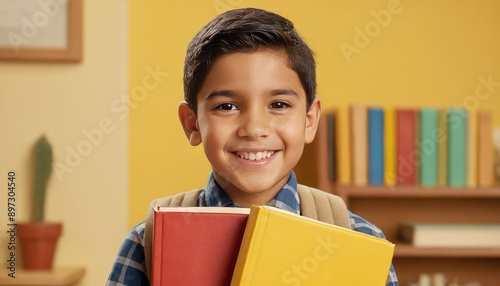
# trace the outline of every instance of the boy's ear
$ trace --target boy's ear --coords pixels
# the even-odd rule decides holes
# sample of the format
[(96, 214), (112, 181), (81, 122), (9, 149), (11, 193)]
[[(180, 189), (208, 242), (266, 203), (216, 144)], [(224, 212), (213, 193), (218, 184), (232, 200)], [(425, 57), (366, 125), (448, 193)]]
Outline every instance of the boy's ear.
[(305, 138), (305, 144), (311, 143), (314, 139), (318, 126), (321, 113), (321, 104), (319, 98), (316, 97), (312, 103), (310, 107), (310, 108), (306, 114)]
[(179, 104), (178, 113), (181, 124), (187, 137), (189, 141), (192, 146), (198, 146), (201, 142), (201, 135), (199, 131), (199, 128), (196, 114), (192, 109), (187, 103), (183, 101)]

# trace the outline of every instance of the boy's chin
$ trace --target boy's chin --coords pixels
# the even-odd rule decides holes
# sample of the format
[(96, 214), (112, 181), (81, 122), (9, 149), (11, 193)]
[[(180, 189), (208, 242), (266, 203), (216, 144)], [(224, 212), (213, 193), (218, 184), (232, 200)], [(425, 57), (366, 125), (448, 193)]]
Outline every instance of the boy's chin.
[(250, 195), (262, 196), (265, 193), (270, 193), (270, 195), (274, 195), (276, 193), (287, 183), (288, 177), (278, 180), (275, 178), (272, 179), (268, 177), (264, 179), (260, 176), (243, 176), (239, 177), (237, 176), (229, 177), (219, 173), (215, 173), (215, 177), (217, 182), (222, 188), (226, 193), (230, 193), (234, 195), (239, 195), (248, 197)]
[(236, 184), (231, 186), (231, 190), (233, 194), (238, 194), (250, 198), (254, 195), (256, 199), (257, 198), (265, 196), (266, 197), (272, 197), (283, 187), (279, 184), (272, 182), (265, 182), (259, 183), (254, 181), (250, 184), (247, 183), (243, 184)]

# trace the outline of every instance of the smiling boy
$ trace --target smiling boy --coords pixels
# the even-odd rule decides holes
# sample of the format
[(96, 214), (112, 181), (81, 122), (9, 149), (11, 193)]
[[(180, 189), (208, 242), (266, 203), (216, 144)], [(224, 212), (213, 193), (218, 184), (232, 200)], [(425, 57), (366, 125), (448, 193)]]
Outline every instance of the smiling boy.
[[(195, 193), (194, 206), (249, 207), (253, 204), (260, 205), (270, 205), (302, 215), (304, 210), (293, 169), (301, 157), (304, 145), (313, 141), (318, 125), (321, 109), (320, 102), (316, 95), (316, 83), (315, 64), (312, 52), (299, 36), (290, 21), (278, 15), (263, 10), (247, 8), (227, 12), (217, 17), (200, 30), (188, 47), (184, 72), (184, 99), (178, 109), (181, 124), (191, 145), (203, 144), (204, 152), (212, 167), (212, 173), (205, 188)], [(123, 243), (115, 261), (107, 285), (149, 285), (145, 248), (148, 238), (144, 238), (145, 222), (134, 227)], [(380, 230), (359, 216), (349, 213), (349, 224), (352, 229), (380, 237), (384, 237)], [(391, 266), (387, 286), (399, 285), (394, 270)]]
[(179, 113), (184, 130), (192, 145), (203, 144), (205, 153), (212, 167), (215, 180), (224, 190), (233, 202), (241, 206), (249, 207), (253, 204), (263, 205), (268, 203), (288, 181), (291, 171), (300, 159), (305, 143), (310, 143), (314, 138), (320, 113), (320, 104), (318, 99), (314, 99), (308, 109), (305, 91), (296, 73), (287, 66), (286, 55), (278, 51), (264, 49), (249, 53), (238, 52), (222, 56), (216, 59), (197, 96), (197, 115), (187, 102), (180, 105)]

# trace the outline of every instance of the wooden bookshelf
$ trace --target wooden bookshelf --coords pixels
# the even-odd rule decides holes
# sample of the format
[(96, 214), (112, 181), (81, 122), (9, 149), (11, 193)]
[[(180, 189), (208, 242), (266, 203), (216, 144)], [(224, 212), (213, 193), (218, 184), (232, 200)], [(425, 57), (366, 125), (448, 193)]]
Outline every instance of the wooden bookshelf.
[(395, 186), (391, 187), (387, 186), (371, 186), (367, 187), (334, 185), (335, 192), (339, 195), (350, 198), (363, 197), (412, 198), (475, 198), (483, 198), (500, 199), (500, 187), (478, 188), (463, 188), (441, 187), (402, 186)]
[[(448, 279), (461, 285), (474, 281), (483, 286), (493, 286), (500, 285), (500, 248), (425, 248), (417, 247), (398, 241), (397, 227), (402, 223), (412, 222), (427, 223), (500, 223), (500, 186), (484, 188), (425, 187), (419, 186), (348, 186), (335, 184), (328, 176), (328, 154), (326, 142), (326, 131), (319, 131), (314, 143), (306, 146), (302, 157), (295, 170), (299, 182), (341, 196), (345, 201), (349, 210), (373, 223), (383, 231), (387, 239), (396, 244), (393, 262), (401, 286), (408, 285), (410, 281), (415, 281), (421, 273), (444, 273)], [(324, 121), (320, 127), (324, 128)]]

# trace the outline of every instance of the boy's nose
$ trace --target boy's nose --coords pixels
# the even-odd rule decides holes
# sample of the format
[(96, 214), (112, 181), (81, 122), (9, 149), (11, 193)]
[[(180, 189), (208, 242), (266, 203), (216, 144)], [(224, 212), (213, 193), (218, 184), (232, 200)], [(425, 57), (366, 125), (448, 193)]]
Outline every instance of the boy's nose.
[(238, 136), (245, 138), (252, 139), (254, 140), (263, 137), (267, 137), (270, 133), (271, 129), (270, 128), (270, 119), (265, 112), (250, 111), (246, 113), (241, 119), (242, 121), (238, 130)]

